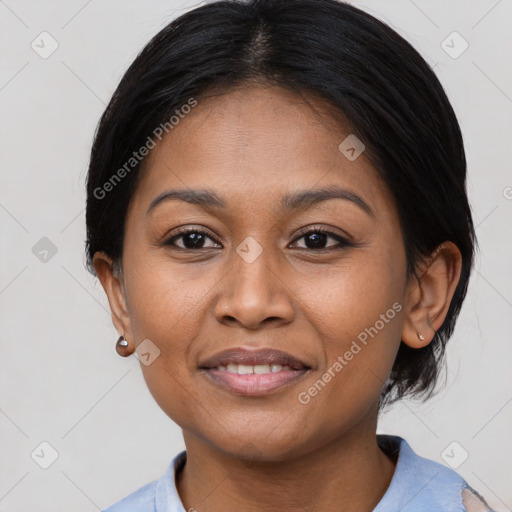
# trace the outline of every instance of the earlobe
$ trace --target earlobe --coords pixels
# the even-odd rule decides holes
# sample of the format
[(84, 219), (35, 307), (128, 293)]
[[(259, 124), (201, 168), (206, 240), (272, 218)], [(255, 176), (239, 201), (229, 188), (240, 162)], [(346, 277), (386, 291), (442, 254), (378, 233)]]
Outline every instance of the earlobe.
[(451, 242), (442, 242), (434, 252), (417, 270), (417, 277), (411, 277), (408, 301), (408, 311), (402, 333), (402, 341), (412, 348), (422, 348), (431, 342), (436, 332), (442, 326), (447, 314), (460, 277), (461, 267), (461, 255), (459, 249)]
[(122, 273), (117, 270), (111, 258), (103, 252), (95, 252), (93, 259), (93, 263), (96, 273), (107, 296), (109, 302), (113, 324), (120, 334), (131, 338), (131, 327), (130, 318), (127, 307)]

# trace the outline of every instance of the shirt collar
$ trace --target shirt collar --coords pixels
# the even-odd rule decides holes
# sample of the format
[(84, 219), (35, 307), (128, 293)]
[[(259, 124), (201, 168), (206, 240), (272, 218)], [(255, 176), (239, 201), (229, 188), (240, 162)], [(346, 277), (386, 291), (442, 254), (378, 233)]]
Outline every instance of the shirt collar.
[[(443, 503), (453, 507), (445, 510), (456, 510), (461, 502), (461, 490), (464, 485), (464, 480), (455, 473), (439, 463), (423, 458), (415, 453), (405, 439), (395, 435), (377, 434), (377, 443), (382, 450), (396, 460), (395, 471), (387, 490), (372, 512), (393, 512), (397, 510), (423, 510), (421, 503), (428, 505), (435, 506), (434, 502), (441, 497)], [(156, 512), (186, 512), (178, 493), (176, 483), (176, 476), (182, 469), (186, 461), (186, 450), (175, 455), (165, 473), (157, 482), (156, 491)]]

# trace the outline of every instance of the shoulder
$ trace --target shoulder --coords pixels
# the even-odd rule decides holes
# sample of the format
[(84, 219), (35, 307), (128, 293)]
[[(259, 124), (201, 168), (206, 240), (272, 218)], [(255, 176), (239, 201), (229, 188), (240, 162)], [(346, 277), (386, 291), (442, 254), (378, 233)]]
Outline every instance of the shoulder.
[(396, 510), (407, 512), (493, 512), (482, 497), (455, 471), (435, 461), (422, 457), (414, 452), (406, 440), (398, 436), (378, 435), (379, 446), (387, 453), (397, 455), (397, 461), (394, 476), (385, 494), (373, 512), (388, 512)]
[(159, 478), (146, 484), (101, 512), (160, 512), (173, 510), (181, 512), (184, 510), (177, 491), (175, 483), (176, 472), (182, 468), (186, 459), (186, 451), (182, 451), (173, 458), (164, 474)]
[(158, 480), (155, 480), (143, 486), (101, 512), (155, 512), (156, 510), (155, 502), (156, 496), (156, 488)]

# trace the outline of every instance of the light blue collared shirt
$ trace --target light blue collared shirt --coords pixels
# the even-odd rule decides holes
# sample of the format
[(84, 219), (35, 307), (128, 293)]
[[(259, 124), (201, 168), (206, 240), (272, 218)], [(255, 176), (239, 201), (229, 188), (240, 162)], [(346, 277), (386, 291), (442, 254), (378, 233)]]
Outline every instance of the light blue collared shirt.
[[(378, 445), (387, 453), (398, 453), (397, 463), (390, 485), (373, 512), (468, 512), (463, 503), (462, 492), (464, 488), (471, 491), (476, 498), (481, 497), (464, 479), (453, 470), (441, 464), (417, 455), (403, 437), (377, 434)], [(175, 482), (175, 476), (182, 468), (186, 461), (186, 451), (182, 451), (174, 457), (164, 474), (158, 479), (143, 486), (108, 508), (102, 512), (186, 512), (178, 493)], [(482, 497), (481, 508), (474, 510), (490, 510)]]

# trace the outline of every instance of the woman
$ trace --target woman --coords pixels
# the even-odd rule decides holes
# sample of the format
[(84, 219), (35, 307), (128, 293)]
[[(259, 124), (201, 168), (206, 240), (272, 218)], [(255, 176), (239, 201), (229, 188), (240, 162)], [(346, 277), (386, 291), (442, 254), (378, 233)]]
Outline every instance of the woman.
[(186, 449), (172, 460), (165, 474), (108, 508), (108, 512), (192, 510), (298, 511), (490, 510), (484, 499), (453, 470), (417, 455), (402, 437), (376, 434), (378, 416), (384, 407), (406, 396), (429, 398), (434, 388), (446, 344), (451, 335), (466, 292), (474, 255), (475, 232), (466, 194), (466, 162), (459, 124), (441, 85), (421, 56), (391, 28), (355, 7), (333, 0), (253, 0), (211, 2), (174, 20), (150, 41), (126, 72), (101, 119), (92, 150), (87, 187), (87, 253), (90, 270), (99, 278), (109, 299), (114, 324), (121, 335), (116, 348), (123, 357), (137, 353), (148, 389), (164, 412), (182, 428)]

